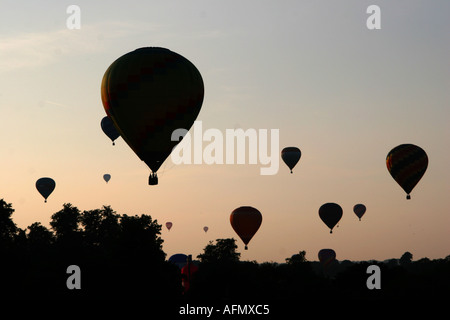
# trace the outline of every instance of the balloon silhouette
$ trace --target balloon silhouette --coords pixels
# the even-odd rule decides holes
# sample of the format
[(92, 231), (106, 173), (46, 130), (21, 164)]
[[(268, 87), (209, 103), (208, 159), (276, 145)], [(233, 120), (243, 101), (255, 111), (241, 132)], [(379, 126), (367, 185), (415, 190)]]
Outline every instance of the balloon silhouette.
[(406, 198), (410, 199), (410, 193), (424, 175), (428, 166), (428, 158), (426, 152), (421, 148), (412, 144), (403, 144), (396, 147), (389, 152), (386, 158), (387, 169), (393, 178), (407, 194)]
[(173, 225), (172, 222), (166, 222), (166, 224), (165, 224), (168, 230), (170, 231), (170, 229), (171, 229)]
[(330, 233), (332, 233), (332, 230), (337, 223), (338, 223), (341, 218), (343, 214), (343, 210), (342, 209), (338, 204), (334, 203), (324, 203), (319, 209), (319, 215), (321, 219), (330, 229)]
[(187, 260), (187, 255), (180, 253), (178, 253), (173, 255), (167, 260), (170, 262), (178, 266), (180, 269), (186, 264)]
[(111, 178), (111, 175), (109, 174), (105, 174), (104, 173), (103, 178), (106, 182), (107, 184)]
[(365, 205), (361, 204), (356, 204), (353, 208), (354, 213), (358, 216), (359, 220), (361, 220), (361, 218), (364, 214), (366, 212), (366, 208)]
[(107, 114), (111, 119), (121, 136), (136, 154), (152, 171), (149, 178), (149, 185), (158, 185), (157, 171), (179, 141), (172, 141), (172, 133), (177, 129), (189, 130), (200, 112), (204, 96), (204, 84), (200, 73), (192, 63), (182, 56), (165, 48), (153, 47), (146, 47), (137, 49), (122, 56), (112, 63), (103, 75), (101, 90), (102, 103)]
[(301, 156), (301, 152), (299, 148), (295, 147), (285, 147), (281, 152), (281, 156), (286, 165), (288, 166), (291, 171), (291, 175), (293, 173), (292, 170), (298, 162), (299, 161)]
[(36, 187), (39, 193), (44, 197), (45, 201), (47, 203), (47, 199), (51, 193), (52, 193), (55, 188), (56, 184), (54, 180), (52, 178), (44, 177), (39, 179), (36, 182)]
[(234, 230), (245, 244), (245, 250), (248, 249), (247, 245), (258, 230), (262, 222), (262, 216), (260, 212), (256, 209), (252, 207), (248, 206), (244, 206), (234, 209), (230, 216), (230, 221), (231, 225)]
[(120, 135), (114, 125), (111, 119), (107, 116), (105, 116), (101, 121), (101, 127), (103, 131), (111, 140), (113, 145), (115, 145), (114, 139), (115, 141)]
[(324, 267), (325, 267), (336, 259), (336, 254), (334, 250), (332, 249), (321, 249), (318, 254), (318, 256), (319, 260)]
[(204, 227), (203, 228), (204, 232), (206, 233), (208, 231), (208, 227), (206, 226)]

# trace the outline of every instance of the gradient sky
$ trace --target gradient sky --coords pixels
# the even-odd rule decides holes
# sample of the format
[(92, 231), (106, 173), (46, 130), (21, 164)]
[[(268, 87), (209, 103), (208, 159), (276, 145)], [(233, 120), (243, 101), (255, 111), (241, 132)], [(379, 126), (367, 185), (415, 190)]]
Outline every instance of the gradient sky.
[[(242, 260), (285, 262), (285, 258), (305, 249), (307, 260), (316, 260), (319, 249), (334, 248), (338, 260), (381, 260), (399, 257), (408, 250), (415, 260), (425, 257), (436, 259), (450, 255), (450, 170), (450, 128), (450, 35), (450, 1), (359, 1), (107, 1), (22, 1), (2, 0), (0, 14), (0, 109), (2, 117), (1, 135), (0, 197), (14, 206), (14, 223), (23, 229), (37, 221), (49, 227), (50, 217), (68, 201), (83, 211), (110, 205), (119, 214), (149, 214), (161, 224), (173, 222), (171, 232), (163, 227), (164, 250), (168, 257), (176, 253), (192, 254), (194, 259), (212, 239), (235, 237)], [(104, 72), (115, 59), (132, 50), (147, 46), (160, 46), (179, 53), (194, 63), (201, 73), (205, 84), (205, 98), (199, 117), (205, 129), (280, 129), (280, 147), (298, 146), (303, 155), (292, 175), (281, 161), (278, 175), (260, 176), (260, 165), (174, 165), (169, 157), (159, 171), (159, 186), (147, 185), (149, 170), (120, 137), (114, 147), (100, 128), (100, 121), (105, 115), (100, 96), (100, 85)], [(406, 201), (404, 193), (386, 170), (385, 158), (390, 149), (402, 143), (413, 143), (423, 148), (429, 156), (429, 169)], [(242, 242), (230, 227), (229, 216), (232, 210), (245, 204), (260, 210), (263, 216), (262, 226), (244, 252)], [(318, 216), (318, 208), (328, 201), (342, 205), (345, 214), (332, 235)], [(46, 203), (35, 187), (35, 180), (46, 175), (55, 179), (57, 187)], [(373, 3), (381, 7), (381, 30), (368, 30), (366, 8)], [(72, 4), (81, 7), (81, 30), (68, 30), (66, 8)], [(351, 210), (356, 203), (364, 203), (368, 209), (361, 222)], [(113, 176), (107, 185), (102, 178), (106, 172)]]

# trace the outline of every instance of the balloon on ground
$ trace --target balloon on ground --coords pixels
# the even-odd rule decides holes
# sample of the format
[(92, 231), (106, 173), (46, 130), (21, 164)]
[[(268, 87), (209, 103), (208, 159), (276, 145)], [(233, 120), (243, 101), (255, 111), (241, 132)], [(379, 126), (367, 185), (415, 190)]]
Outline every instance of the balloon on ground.
[(262, 216), (260, 212), (256, 209), (252, 207), (248, 206), (244, 206), (234, 209), (230, 216), (230, 221), (231, 225), (234, 230), (245, 244), (245, 250), (249, 249), (247, 246), (250, 241), (258, 230), (262, 222)]
[[(145, 162), (152, 172), (149, 178), (149, 185), (158, 185), (157, 171), (173, 149), (190, 128), (199, 114), (204, 99), (204, 86), (201, 74), (191, 62), (182, 56), (165, 48), (153, 47), (146, 47), (137, 49), (120, 57), (111, 64), (103, 76), (101, 88), (101, 96), (103, 105), (107, 115), (111, 118), (120, 135), (141, 160)], [(176, 129), (183, 129), (176, 138), (172, 140), (172, 135)]]
[(168, 261), (176, 265), (181, 269), (185, 264), (186, 266), (187, 260), (187, 255), (180, 253), (178, 253), (171, 256)]
[(324, 267), (325, 267), (335, 260), (336, 258), (336, 254), (334, 250), (332, 249), (321, 249), (318, 254), (318, 256), (319, 260)]

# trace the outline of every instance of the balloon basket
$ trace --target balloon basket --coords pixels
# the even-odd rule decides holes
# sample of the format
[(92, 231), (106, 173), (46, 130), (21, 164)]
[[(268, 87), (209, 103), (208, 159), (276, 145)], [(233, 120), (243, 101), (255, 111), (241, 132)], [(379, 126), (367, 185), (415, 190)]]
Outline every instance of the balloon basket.
[(148, 184), (151, 185), (158, 185), (158, 178), (156, 174), (157, 173), (151, 173), (149, 177), (149, 179)]

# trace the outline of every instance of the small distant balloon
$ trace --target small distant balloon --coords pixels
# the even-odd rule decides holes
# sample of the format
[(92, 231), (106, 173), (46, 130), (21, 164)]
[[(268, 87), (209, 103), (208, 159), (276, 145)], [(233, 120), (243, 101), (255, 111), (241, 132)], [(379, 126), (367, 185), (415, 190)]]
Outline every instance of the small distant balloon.
[(393, 178), (407, 194), (406, 199), (410, 199), (410, 193), (426, 172), (428, 164), (428, 158), (426, 152), (421, 148), (412, 144), (402, 144), (392, 149), (387, 155), (386, 160), (387, 169)]
[(105, 174), (104, 173), (103, 178), (106, 182), (107, 184), (111, 178), (111, 175), (109, 174)]
[(293, 173), (292, 169), (293, 169), (300, 159), (301, 157), (301, 152), (299, 148), (295, 147), (285, 147), (281, 152), (281, 156), (286, 165), (289, 167), (291, 174)]
[(260, 212), (256, 209), (252, 207), (248, 206), (245, 206), (234, 209), (230, 216), (230, 221), (231, 225), (234, 230), (245, 244), (245, 250), (248, 249), (247, 245), (258, 230), (262, 222), (262, 216)]
[(171, 222), (166, 222), (166, 224), (165, 224), (168, 230), (170, 231), (171, 227), (172, 229), (173, 223)]
[(39, 193), (44, 197), (45, 201), (47, 203), (47, 199), (54, 190), (56, 185), (55, 181), (51, 178), (47, 177), (39, 178), (36, 182), (36, 187)]
[(204, 232), (206, 233), (207, 232), (209, 228), (206, 226), (204, 227), (203, 228)]
[(112, 120), (107, 116), (106, 116), (102, 118), (101, 123), (101, 127), (103, 131), (111, 140), (113, 145), (115, 145), (115, 142), (114, 142), (120, 135), (116, 128), (115, 127)]
[(332, 229), (334, 228), (341, 218), (343, 214), (343, 210), (342, 209), (338, 204), (334, 203), (324, 203), (319, 209), (319, 215), (321, 219), (330, 229), (330, 233), (332, 233)]
[(356, 204), (353, 208), (354, 213), (356, 214), (360, 221), (366, 210), (366, 209), (365, 205), (361, 204)]

